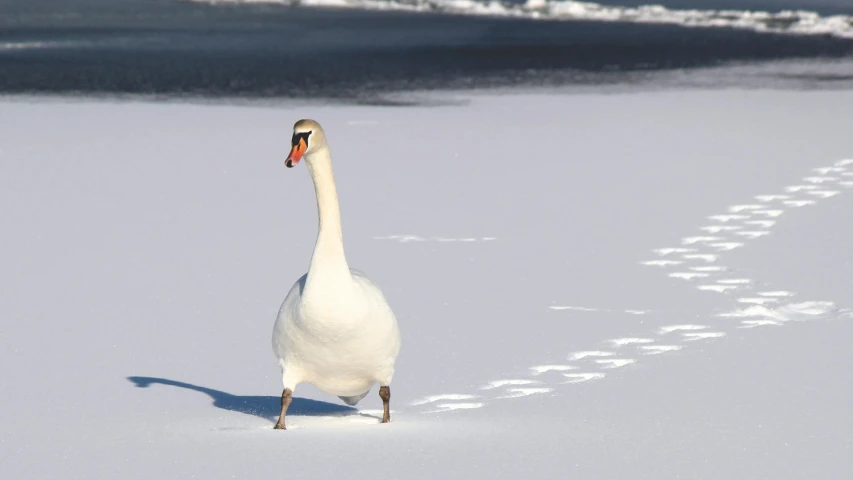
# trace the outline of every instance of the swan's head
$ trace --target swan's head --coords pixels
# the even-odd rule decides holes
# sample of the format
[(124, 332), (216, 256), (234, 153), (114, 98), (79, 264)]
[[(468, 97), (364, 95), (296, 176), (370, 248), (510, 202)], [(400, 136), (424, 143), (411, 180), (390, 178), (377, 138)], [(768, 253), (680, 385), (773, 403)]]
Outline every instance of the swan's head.
[(325, 135), (322, 128), (317, 121), (307, 119), (297, 121), (294, 125), (291, 150), (284, 163), (289, 169), (296, 165), (302, 158), (305, 155), (321, 149), (326, 145)]

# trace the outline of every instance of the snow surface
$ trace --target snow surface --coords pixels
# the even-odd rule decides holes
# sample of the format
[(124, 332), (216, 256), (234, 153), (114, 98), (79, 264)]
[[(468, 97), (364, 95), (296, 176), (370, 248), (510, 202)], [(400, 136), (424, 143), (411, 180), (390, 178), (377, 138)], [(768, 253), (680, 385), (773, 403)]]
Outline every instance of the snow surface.
[[(0, 393), (0, 459), (7, 478), (613, 478), (840, 479), (853, 475), (853, 385), (850, 366), (853, 206), (853, 93), (720, 91), (597, 95), (476, 96), (467, 104), (439, 107), (294, 106), (258, 107), (0, 99)], [(292, 122), (304, 116), (319, 119), (328, 131), (342, 205), (348, 259), (380, 283), (402, 324), (403, 348), (392, 388), (392, 424), (378, 425), (380, 401), (374, 391), (354, 410), (304, 384), (294, 394), (290, 431), (272, 431), (281, 386), (270, 344), (271, 324), (287, 289), (307, 266), (316, 231), (316, 207), (306, 169), (284, 169)]]

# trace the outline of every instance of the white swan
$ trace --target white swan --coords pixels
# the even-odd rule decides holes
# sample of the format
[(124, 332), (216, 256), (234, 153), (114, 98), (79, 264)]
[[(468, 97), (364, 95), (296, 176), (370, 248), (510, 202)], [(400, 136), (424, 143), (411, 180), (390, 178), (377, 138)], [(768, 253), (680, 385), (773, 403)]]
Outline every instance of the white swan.
[(282, 370), (283, 393), (281, 399), (281, 414), (274, 428), (285, 429), (285, 416), (296, 386), (301, 382), (309, 382), (324, 392), (338, 396), (349, 405), (354, 405), (366, 395), (375, 383), (380, 383), (379, 394), (383, 402), (383, 423), (390, 421), (390, 386), (400, 345), (400, 334), (395, 317), (378, 286), (362, 273), (349, 269), (344, 252), (339, 206), (329, 151), (322, 126), (312, 120), (299, 120), (294, 126), (291, 151), (285, 162), (288, 168), (293, 167), (304, 157), (314, 185), (318, 204), (319, 230), (308, 272), (297, 281), (287, 295), (280, 309), (273, 331), (272, 344)]

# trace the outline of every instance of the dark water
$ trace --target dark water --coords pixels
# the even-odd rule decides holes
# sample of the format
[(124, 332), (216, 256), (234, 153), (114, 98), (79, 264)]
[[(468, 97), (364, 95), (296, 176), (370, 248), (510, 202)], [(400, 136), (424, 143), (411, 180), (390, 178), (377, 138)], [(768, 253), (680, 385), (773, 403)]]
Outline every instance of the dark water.
[[(827, 36), (779, 35), (729, 29), (704, 29), (662, 25), (576, 21), (543, 21), (436, 14), (305, 8), (282, 6), (216, 6), (171, 0), (91, 0), (47, 1), (0, 0), (0, 62), (0, 93), (123, 94), (151, 94), (168, 96), (325, 98), (360, 99), (397, 91), (525, 85), (595, 84), (629, 82), (642, 73), (672, 69), (691, 69), (731, 63), (789, 59), (840, 59), (853, 57), (853, 41)], [(808, 8), (826, 14), (853, 13), (853, 0), (751, 0), (754, 9)], [(664, 3), (672, 7), (732, 8), (745, 2), (676, 0)], [(645, 3), (629, 0), (622, 5)]]

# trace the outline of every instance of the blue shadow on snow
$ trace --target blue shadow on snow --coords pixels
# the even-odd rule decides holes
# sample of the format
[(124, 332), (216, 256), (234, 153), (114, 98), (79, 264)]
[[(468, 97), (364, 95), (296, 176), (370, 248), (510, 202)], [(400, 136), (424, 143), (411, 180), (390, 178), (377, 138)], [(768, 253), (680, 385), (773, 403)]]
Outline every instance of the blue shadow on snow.
[[(182, 382), (167, 379), (152, 377), (131, 376), (126, 378), (140, 388), (147, 388), (153, 384), (159, 384), (191, 390), (206, 394), (213, 400), (213, 405), (218, 408), (256, 416), (273, 421), (277, 418), (280, 412), (280, 396), (240, 396), (213, 389)], [(348, 406), (303, 398), (293, 397), (292, 402), (287, 412), (288, 416), (341, 416), (358, 414), (358, 410)]]

